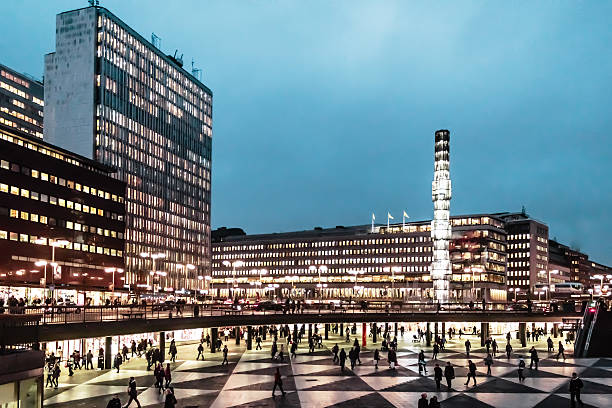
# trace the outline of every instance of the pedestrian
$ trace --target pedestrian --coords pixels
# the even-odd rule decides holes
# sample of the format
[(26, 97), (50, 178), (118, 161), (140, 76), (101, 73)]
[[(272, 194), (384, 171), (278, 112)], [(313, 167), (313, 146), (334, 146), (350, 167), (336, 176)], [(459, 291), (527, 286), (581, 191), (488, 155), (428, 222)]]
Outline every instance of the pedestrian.
[(510, 342), (508, 342), (505, 349), (506, 349), (507, 360), (508, 359), (510, 359), (511, 354), (513, 350), (512, 346), (511, 346)]
[(429, 408), (439, 408), (441, 407), (440, 403), (437, 399), (437, 396), (433, 395), (435, 396), (432, 396), (429, 402)]
[(530, 369), (532, 369), (535, 362), (535, 370), (538, 370), (538, 366), (539, 358), (537, 351), (533, 345), (530, 350)]
[(129, 351), (128, 347), (124, 344), (123, 343), (122, 352), (122, 356), (124, 361), (129, 361), (128, 355)]
[(434, 381), (435, 379), (436, 387), (437, 391), (440, 391), (441, 381), (443, 377), (443, 372), (439, 365), (439, 364), (436, 363), (434, 369)]
[(128, 385), (128, 393), (129, 399), (127, 403), (123, 408), (127, 408), (131, 405), (132, 401), (136, 402), (138, 407), (141, 408), (141, 405), (137, 397), (137, 389), (136, 382), (133, 376), (131, 376)]
[(347, 356), (345, 351), (343, 347), (340, 352), (339, 358), (341, 369), (341, 371), (344, 371), (345, 365), (345, 361), (347, 357)]
[(356, 361), (357, 361), (360, 366), (362, 364), (360, 358), (360, 350), (361, 348), (358, 342), (356, 340), (355, 351)]
[(397, 365), (397, 358), (396, 353), (394, 349), (389, 349), (388, 354), (388, 360), (390, 367), (390, 368), (395, 370)]
[(354, 370), (356, 360), (355, 353), (355, 349), (356, 348), (352, 347), (348, 354), (351, 366), (351, 370)]
[(524, 371), (526, 364), (523, 359), (524, 358), (520, 358), (518, 365), (518, 374), (519, 382), (521, 383), (525, 380)]
[(114, 368), (118, 371), (116, 372), (119, 373), (119, 369), (121, 364), (122, 364), (122, 359), (121, 354), (118, 353), (115, 358), (113, 368)]
[(278, 348), (276, 341), (273, 341), (271, 348), (271, 358), (274, 359), (276, 358), (276, 356)]
[(418, 400), (418, 404), (417, 407), (420, 408), (429, 408), (429, 405), (426, 393), (422, 393), (421, 396), (422, 397)]
[(571, 407), (574, 408), (576, 405), (576, 401), (578, 401), (582, 407), (584, 405), (580, 398), (580, 393), (583, 386), (584, 385), (581, 379), (577, 375), (576, 373), (572, 373), (572, 377), (569, 383), (569, 387), (571, 402)]
[(279, 359), (282, 364), (284, 361), (284, 344), (281, 344), (279, 354)]
[(176, 362), (177, 348), (174, 338), (172, 340), (169, 347), (169, 354), (171, 357), (170, 361), (172, 362)]
[(94, 370), (93, 361), (92, 363), (93, 358), (93, 354), (92, 353), (90, 349), (86, 355), (86, 370), (89, 369), (90, 366), (92, 370), (93, 368)]
[(473, 378), (474, 382), (474, 386), (476, 386), (476, 367), (475, 363), (472, 362), (472, 360), (469, 360), (468, 363), (468, 370), (467, 381), (465, 384), (466, 386), (469, 385), (470, 378)]
[(493, 363), (493, 359), (491, 355), (492, 354), (487, 354), (487, 355), (484, 360), (484, 362), (487, 367), (487, 376), (490, 376), (491, 374), (491, 366)]
[(170, 388), (166, 390), (164, 408), (175, 408), (176, 405), (178, 401), (177, 400), (174, 394), (174, 390), (172, 386)]
[(493, 339), (491, 345), (493, 354), (492, 352), (492, 356), (495, 358), (498, 350), (498, 345), (495, 339)]
[(333, 346), (332, 350), (333, 356), (333, 363), (335, 363), (339, 361), (338, 353), (339, 351), (339, 347), (337, 343)]
[(164, 386), (165, 372), (161, 363), (159, 363), (155, 366), (154, 375), (156, 380), (156, 384), (155, 385), (158, 389), (158, 393), (160, 394), (164, 391)]
[(113, 395), (115, 396), (110, 400), (109, 401), (106, 408), (121, 408), (121, 402), (117, 395)]
[(436, 342), (433, 346), (433, 351), (432, 360), (436, 360), (436, 358), (439, 352), (439, 347), (437, 343)]
[(198, 353), (196, 360), (200, 360), (199, 359), (201, 356), (203, 361), (204, 360), (204, 356), (203, 353), (204, 349), (202, 341), (199, 344), (197, 349)]
[(468, 338), (465, 342), (465, 348), (467, 357), (469, 358), (470, 348), (471, 350), (471, 344)]
[(563, 360), (567, 359), (566, 358), (564, 352), (564, 347), (561, 341), (559, 341), (558, 346), (558, 352), (556, 357), (557, 361), (561, 355), (563, 356)]
[(509, 344), (511, 340), (511, 334), (509, 331), (506, 336), (506, 339)]
[(262, 345), (261, 347), (262, 340), (261, 336), (258, 335), (256, 338), (256, 350), (262, 350)]
[(53, 371), (52, 382), (55, 389), (58, 389), (59, 385), (59, 379), (61, 371), (60, 366), (59, 368), (59, 363), (55, 363), (55, 365)]
[(170, 386), (171, 381), (172, 377), (171, 374), (170, 363), (167, 363), (167, 365), (164, 371), (165, 387), (167, 390)]
[(452, 381), (455, 377), (455, 374), (454, 369), (450, 362), (447, 362), (447, 365), (445, 366), (444, 373), (447, 382), (447, 386), (450, 392), (451, 388)]
[(224, 345), (223, 352), (223, 360), (221, 365), (225, 365), (223, 364), (229, 365), (228, 358), (227, 359), (228, 354), (228, 350), (227, 345)]
[(427, 371), (425, 358), (423, 350), (421, 350), (418, 356), (418, 361), (419, 373), (420, 375), (423, 371), (425, 375), (427, 375)]
[(131, 357), (133, 357), (137, 350), (136, 342), (133, 340), (132, 339), (131, 346)]
[(53, 366), (48, 366), (47, 369), (47, 378), (46, 382), (45, 387), (51, 386), (51, 388), (54, 384), (53, 377), (54, 364)]
[(225, 342), (228, 342), (229, 336), (229, 329), (225, 328), (224, 331), (224, 338)]
[(379, 350), (375, 348), (374, 355), (375, 368), (378, 369), (378, 363), (380, 359)]
[(277, 367), (276, 370), (274, 377), (274, 384), (272, 394), (273, 397), (275, 397), (275, 392), (277, 387), (279, 388), (282, 393), (283, 397), (286, 394), (283, 388), (281, 375), (279, 367)]
[(554, 352), (554, 345), (552, 340), (549, 336), (547, 340), (547, 344), (548, 350), (547, 350), (550, 354), (550, 352)]

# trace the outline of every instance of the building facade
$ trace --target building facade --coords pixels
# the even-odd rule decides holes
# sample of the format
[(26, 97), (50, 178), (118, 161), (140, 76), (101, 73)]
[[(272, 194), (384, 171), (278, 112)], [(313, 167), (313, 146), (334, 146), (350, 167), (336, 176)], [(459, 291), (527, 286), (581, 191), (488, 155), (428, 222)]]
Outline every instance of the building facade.
[(508, 269), (508, 287), (513, 289), (517, 298), (537, 297), (545, 299), (547, 294), (543, 293), (548, 289), (549, 280), (548, 255), (548, 226), (543, 223), (529, 217), (524, 211), (520, 213), (507, 213), (500, 216), (504, 222), (507, 233)]
[[(45, 138), (102, 163), (118, 168), (115, 177), (126, 182), (126, 236), (125, 261), (127, 282), (144, 290), (154, 286), (165, 292), (198, 287), (203, 283), (197, 277), (210, 272), (210, 212), (212, 124), (212, 92), (195, 77), (182, 68), (181, 60), (166, 55), (106, 9), (97, 6), (61, 13), (56, 18), (56, 51), (45, 56), (45, 114), (48, 119), (45, 128)], [(158, 263), (151, 262), (154, 254)]]
[[(112, 168), (44, 142), (36, 137), (0, 125), (0, 287), (3, 299), (11, 294), (29, 299), (49, 297), (53, 290), (77, 302), (77, 292), (84, 297), (84, 291), (109, 291), (115, 275), (115, 287), (123, 289), (125, 210), (124, 203), (125, 183), (112, 177)], [(112, 269), (119, 273), (107, 273)]]
[(39, 138), (43, 138), (43, 129), (44, 89), (42, 83), (26, 75), (17, 72), (6, 66), (0, 64), (0, 124), (4, 125)]
[[(373, 232), (369, 226), (340, 227), (274, 234), (228, 236), (225, 229), (213, 243), (213, 262), (212, 289), (215, 296), (227, 297), (239, 292), (251, 297), (266, 294), (270, 291), (283, 296), (291, 295), (309, 298), (320, 296), (327, 298), (349, 297), (374, 299), (401, 298), (411, 301), (434, 300), (431, 270), (433, 247), (431, 232), (431, 220), (386, 226), (376, 226)], [(452, 266), (450, 281), (450, 301), (475, 301), (484, 298), (490, 301), (506, 301), (506, 234), (501, 220), (492, 214), (451, 217), (452, 237), (449, 247)]]

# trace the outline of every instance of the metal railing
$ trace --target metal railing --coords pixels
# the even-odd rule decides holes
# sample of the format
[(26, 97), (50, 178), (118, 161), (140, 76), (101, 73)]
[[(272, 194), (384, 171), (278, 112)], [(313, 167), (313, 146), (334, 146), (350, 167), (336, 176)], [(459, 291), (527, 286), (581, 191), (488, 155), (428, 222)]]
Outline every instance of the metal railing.
[(389, 314), (402, 313), (438, 313), (442, 314), (461, 313), (477, 313), (490, 312), (514, 314), (529, 312), (536, 314), (555, 314), (548, 303), (535, 303), (530, 311), (525, 307), (518, 307), (516, 303), (489, 303), (485, 304), (461, 303), (436, 304), (432, 303), (407, 303), (399, 301), (372, 301), (368, 302), (353, 302), (331, 303), (323, 302), (301, 303), (299, 308), (284, 303), (236, 304), (217, 303), (175, 304), (140, 304), (97, 306), (62, 305), (58, 306), (29, 306), (14, 308), (7, 310), (10, 314), (31, 315), (40, 315), (40, 325), (116, 321), (135, 319), (155, 319), (188, 318), (210, 316), (239, 315), (320, 314), (327, 315), (349, 313), (354, 314), (385, 313)]

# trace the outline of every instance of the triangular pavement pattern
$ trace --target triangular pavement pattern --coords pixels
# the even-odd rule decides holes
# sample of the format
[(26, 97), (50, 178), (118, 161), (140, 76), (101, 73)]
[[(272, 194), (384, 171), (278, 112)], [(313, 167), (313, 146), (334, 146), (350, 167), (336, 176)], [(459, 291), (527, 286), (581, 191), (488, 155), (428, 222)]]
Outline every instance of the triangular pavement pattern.
[[(307, 391), (299, 390), (298, 393), (301, 405), (302, 408), (317, 408), (326, 407), (346, 401), (359, 398), (371, 393), (373, 391), (344, 391), (340, 392), (320, 391)], [(215, 406), (210, 408), (216, 408)]]
[(545, 393), (538, 394), (526, 393), (522, 393), (519, 395), (515, 393), (476, 393), (471, 396), (481, 401), (496, 407), (511, 408), (532, 408), (546, 398), (549, 395)]

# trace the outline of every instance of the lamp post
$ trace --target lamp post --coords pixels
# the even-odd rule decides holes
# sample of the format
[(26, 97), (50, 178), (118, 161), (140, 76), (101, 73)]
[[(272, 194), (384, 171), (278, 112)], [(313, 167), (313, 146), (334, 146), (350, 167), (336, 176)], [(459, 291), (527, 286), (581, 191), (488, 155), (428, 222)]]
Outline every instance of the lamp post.
[(320, 296), (320, 304), (322, 303), (323, 293), (323, 287), (324, 287), (328, 287), (326, 283), (325, 286), (323, 286), (322, 281), (321, 272), (326, 272), (329, 268), (325, 265), (320, 265), (318, 268), (312, 264), (309, 268), (310, 271), (313, 271), (317, 270), (318, 272), (318, 278), (319, 284), (316, 286), (319, 288)]
[(401, 267), (397, 266), (395, 266), (391, 268), (392, 276), (392, 296), (394, 299), (395, 295), (394, 283), (395, 281), (395, 272), (399, 272), (401, 271)]
[(151, 258), (152, 260), (152, 265), (153, 269), (150, 273), (151, 278), (152, 277), (153, 282), (152, 288), (153, 286), (153, 292), (155, 295), (156, 291), (156, 285), (154, 281), (155, 277), (153, 276), (156, 275), (165, 276), (165, 274), (157, 273), (156, 268), (156, 260), (158, 259), (162, 259), (166, 257), (166, 254), (162, 252), (153, 253), (145, 252), (141, 252), (139, 257), (146, 258)]
[[(51, 265), (53, 268), (52, 279), (52, 283), (54, 286), (54, 280), (58, 265), (55, 261), (55, 248), (57, 247), (64, 246), (70, 244), (70, 242), (66, 240), (62, 239), (57, 240), (50, 238), (48, 238), (49, 243), (52, 248), (52, 256)], [(34, 241), (34, 242), (38, 244), (44, 244), (48, 241), (46, 238), (40, 238)], [(55, 290), (51, 290), (51, 297), (54, 298), (55, 296)], [(46, 282), (46, 270), (45, 271), (45, 284)], [(46, 268), (46, 264), (45, 267)]]
[(189, 264), (176, 264), (176, 266), (178, 270), (183, 270), (183, 268), (186, 272), (185, 276), (183, 277), (183, 281), (185, 285), (182, 287), (183, 293), (186, 290), (184, 286), (187, 286), (187, 277), (188, 271), (195, 270), (196, 266), (192, 264), (188, 263)]
[[(244, 265), (244, 261), (240, 260), (237, 260), (233, 262), (230, 262), (226, 260), (224, 262), (223, 260), (223, 265), (227, 267), (231, 266), (232, 268), (232, 289), (235, 293), (236, 281), (236, 268), (242, 267)], [(228, 293), (228, 297), (230, 296), (229, 283), (229, 281), (227, 287)], [(232, 299), (234, 293), (232, 293)]]
[(357, 275), (359, 274), (363, 274), (363, 271), (357, 270), (349, 270), (348, 273), (354, 276), (354, 281), (353, 294), (355, 294), (355, 287), (357, 287)]

